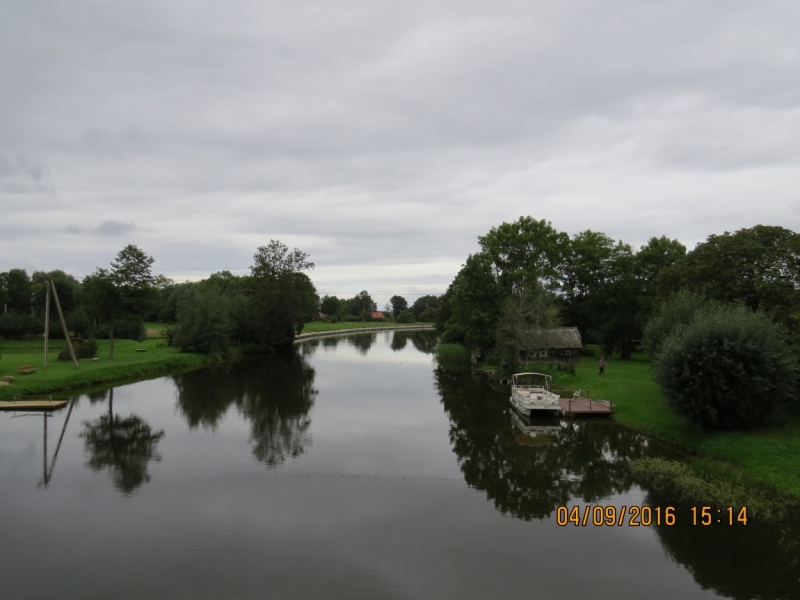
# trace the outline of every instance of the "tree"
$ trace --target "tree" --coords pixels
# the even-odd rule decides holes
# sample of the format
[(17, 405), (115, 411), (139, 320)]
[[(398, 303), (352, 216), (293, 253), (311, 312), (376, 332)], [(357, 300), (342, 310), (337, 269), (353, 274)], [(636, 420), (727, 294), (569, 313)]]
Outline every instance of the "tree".
[(503, 293), (494, 275), (494, 268), (490, 257), (482, 253), (470, 255), (447, 291), (449, 316), (444, 326), (443, 341), (465, 344), (470, 349), (488, 350), (493, 345), (495, 325), (499, 316)]
[(604, 287), (611, 276), (611, 268), (616, 254), (614, 240), (604, 234), (588, 230), (575, 235), (564, 248), (563, 260), (559, 267), (560, 286), (563, 300), (562, 317), (565, 322), (577, 327), (585, 340), (590, 330), (595, 329), (600, 325), (596, 314), (598, 301), (603, 292)]
[(392, 307), (392, 313), (396, 318), (402, 312), (408, 309), (408, 303), (406, 299), (399, 295), (395, 295), (390, 298), (390, 303)]
[(326, 315), (331, 316), (339, 315), (341, 303), (340, 299), (335, 296), (326, 295), (321, 299), (320, 306), (320, 311)]
[(114, 359), (114, 329), (122, 318), (142, 319), (158, 301), (158, 292), (155, 287), (156, 279), (151, 272), (151, 266), (156, 260), (131, 243), (121, 250), (113, 261), (109, 270), (98, 268), (95, 272), (84, 279), (84, 290), (88, 312), (97, 318), (107, 322), (109, 330), (109, 358)]
[[(441, 298), (434, 295), (424, 295), (416, 299), (410, 309), (414, 313), (416, 320), (428, 320), (426, 319), (422, 319), (423, 312), (429, 309), (432, 309), (438, 312), (441, 307)], [(433, 320), (436, 319), (435, 315)]]
[(495, 354), (501, 363), (513, 369), (519, 364), (520, 352), (526, 348), (526, 332), (533, 330), (556, 326), (558, 322), (557, 318), (558, 310), (555, 297), (539, 285), (532, 284), (505, 299), (495, 332)]
[(567, 234), (556, 231), (548, 221), (523, 216), (513, 223), (503, 223), (498, 227), (494, 227), (485, 235), (478, 238), (483, 251), (491, 262), (499, 285), (506, 294), (529, 284), (539, 283), (549, 289), (558, 286), (558, 268), (569, 240)]
[(800, 235), (783, 227), (758, 225), (752, 228), (710, 236), (676, 264), (663, 270), (659, 279), (659, 295), (663, 300), (681, 288), (721, 302), (742, 302), (752, 310), (760, 310), (772, 315), (774, 319), (796, 335), (800, 329), (800, 248)]
[(654, 362), (654, 377), (673, 408), (704, 429), (743, 429), (761, 425), (774, 413), (796, 403), (798, 367), (783, 339), (783, 332), (765, 313), (749, 311), (746, 307), (714, 304), (698, 311), (687, 325), (678, 325), (663, 342)]
[(313, 263), (307, 260), (309, 255), (299, 249), (295, 248), (290, 251), (288, 247), (278, 240), (271, 240), (267, 245), (259, 247), (254, 257), (254, 263), (251, 267), (251, 275), (256, 278), (263, 279), (275, 278), (283, 274), (298, 272), (315, 268)]
[(359, 293), (349, 301), (349, 306), (350, 314), (363, 316), (377, 310), (377, 305), (366, 290)]
[(26, 271), (22, 269), (12, 269), (0, 275), (2, 286), (4, 302), (8, 306), (8, 310), (27, 314), (31, 314), (32, 310), (32, 293), (33, 295), (32, 283)]
[(183, 299), (179, 308), (177, 325), (174, 336), (174, 344), (183, 351), (210, 354), (215, 353), (226, 355), (232, 342), (234, 327), (231, 317), (230, 299), (214, 288), (204, 289), (196, 285)]
[(251, 340), (262, 347), (269, 348), (291, 343), (296, 333), (301, 332), (304, 324), (315, 317), (320, 301), (313, 284), (309, 278), (298, 270), (312, 269), (315, 265), (307, 260), (308, 255), (297, 248), (291, 250), (279, 241), (272, 239), (266, 247), (259, 247), (254, 257), (254, 262), (248, 282), (249, 330)]
[(415, 318), (413, 312), (407, 309), (398, 314), (397, 319), (396, 317), (396, 322), (402, 324), (415, 323)]

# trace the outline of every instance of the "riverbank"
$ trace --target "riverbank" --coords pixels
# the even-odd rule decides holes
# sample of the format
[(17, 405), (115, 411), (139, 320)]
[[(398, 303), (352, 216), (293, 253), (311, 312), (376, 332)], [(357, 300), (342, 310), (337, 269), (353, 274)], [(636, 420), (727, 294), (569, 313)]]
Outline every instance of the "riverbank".
[[(154, 377), (176, 369), (197, 367), (209, 361), (208, 355), (182, 353), (158, 339), (147, 339), (142, 343), (132, 340), (116, 340), (115, 345), (115, 359), (108, 360), (108, 340), (99, 340), (99, 360), (79, 359), (79, 369), (75, 369), (71, 361), (57, 361), (57, 355), (64, 347), (64, 340), (52, 340), (48, 358), (48, 367), (44, 368), (44, 359), (41, 340), (3, 341), (0, 345), (0, 378), (10, 374), (15, 380), (12, 384), (0, 387), (0, 400), (10, 400), (17, 396), (26, 396), (48, 394), (126, 379)], [(18, 372), (18, 367), (29, 364), (37, 369), (34, 373), (23, 375)], [(143, 347), (145, 352), (136, 352)]]
[(384, 328), (419, 327), (433, 326), (433, 323), (417, 322), (419, 323), (397, 323), (392, 321), (349, 322), (327, 323), (319, 321), (305, 324), (301, 335), (311, 333), (368, 328)]
[(781, 493), (800, 498), (800, 415), (791, 415), (784, 424), (747, 431), (727, 432), (702, 432), (687, 420), (670, 409), (658, 386), (653, 380), (648, 356), (635, 352), (631, 360), (606, 359), (605, 375), (599, 375), (597, 365), (599, 357), (582, 357), (580, 364), (576, 365), (574, 375), (563, 372), (555, 373), (553, 387), (560, 388), (582, 389), (584, 396), (587, 391), (592, 399), (607, 399), (613, 401), (614, 419), (641, 432), (683, 448), (697, 456), (692, 465), (695, 471), (705, 476), (743, 484), (766, 485)]
[(304, 341), (331, 336), (366, 333), (372, 333), (384, 331), (431, 331), (435, 328), (432, 324), (406, 325), (395, 325), (390, 326), (378, 327), (367, 327), (348, 329), (337, 329), (304, 333), (297, 335), (293, 343), (300, 343)]

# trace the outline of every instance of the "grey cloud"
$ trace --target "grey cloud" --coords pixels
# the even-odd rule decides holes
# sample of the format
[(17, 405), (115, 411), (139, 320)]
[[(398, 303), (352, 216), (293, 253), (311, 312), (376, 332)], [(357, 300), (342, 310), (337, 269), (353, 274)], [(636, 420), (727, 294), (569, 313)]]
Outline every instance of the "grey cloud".
[(44, 168), (40, 163), (19, 154), (15, 159), (8, 159), (0, 154), (0, 193), (11, 193), (50, 192), (54, 191), (52, 184), (44, 179)]
[[(424, 263), (461, 260), (477, 248), (476, 238), (493, 226), (529, 213), (573, 234), (589, 227), (637, 245), (662, 233), (692, 243), (713, 233), (765, 222), (800, 229), (800, 78), (800, 6), (790, 3), (600, 0), (376, 3), (363, 0), (247, 3), (117, 2), (114, 6), (81, 1), (70, 5), (4, 4), (0, 9), (0, 78), (0, 199), (4, 221), (56, 223), (57, 235), (0, 244), (0, 257), (12, 267), (42, 253), (90, 271), (114, 254), (123, 234), (159, 259), (158, 267), (176, 273), (247, 269), (256, 246), (274, 236), (310, 252), (317, 265)], [(425, 284), (446, 287), (448, 276), (425, 275)]]
[(96, 233), (100, 235), (111, 236), (120, 236), (131, 232), (137, 229), (137, 226), (133, 223), (128, 223), (112, 220), (106, 220), (98, 224), (94, 231)]

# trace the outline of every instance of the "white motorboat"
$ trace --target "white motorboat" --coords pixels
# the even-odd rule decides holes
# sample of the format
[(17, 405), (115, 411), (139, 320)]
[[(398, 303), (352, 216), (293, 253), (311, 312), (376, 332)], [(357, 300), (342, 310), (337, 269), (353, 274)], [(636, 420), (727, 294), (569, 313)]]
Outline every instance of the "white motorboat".
[(515, 410), (527, 417), (538, 415), (555, 414), (561, 415), (562, 410), (558, 395), (550, 391), (551, 376), (539, 373), (517, 373), (512, 376), (512, 384), (510, 401)]

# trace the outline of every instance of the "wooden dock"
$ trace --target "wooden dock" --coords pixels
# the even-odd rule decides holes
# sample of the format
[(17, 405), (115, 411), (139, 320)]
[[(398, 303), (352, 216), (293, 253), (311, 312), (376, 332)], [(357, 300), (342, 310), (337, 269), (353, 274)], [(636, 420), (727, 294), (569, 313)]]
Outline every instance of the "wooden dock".
[(605, 415), (611, 415), (613, 412), (612, 402), (608, 400), (598, 400), (567, 398), (562, 398), (559, 400), (563, 415), (568, 416)]
[(19, 411), (24, 410), (53, 410), (63, 408), (69, 402), (66, 400), (22, 400), (18, 401), (0, 401), (0, 410), (15, 410)]

